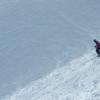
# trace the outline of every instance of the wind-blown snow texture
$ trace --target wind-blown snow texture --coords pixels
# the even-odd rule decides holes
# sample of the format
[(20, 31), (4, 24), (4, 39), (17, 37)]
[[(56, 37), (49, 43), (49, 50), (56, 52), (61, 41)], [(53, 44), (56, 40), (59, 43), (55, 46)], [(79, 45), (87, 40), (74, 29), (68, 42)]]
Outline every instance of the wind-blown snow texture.
[[(1, 97), (5, 97), (7, 95), (11, 95), (13, 92), (16, 96), (16, 92), (14, 93), (17, 90), (24, 87), (33, 81), (34, 84), (38, 84), (35, 80), (39, 79), (40, 81), (43, 76), (45, 80), (46, 74), (48, 77), (48, 73), (52, 73), (53, 70), (63, 66), (67, 63), (72, 61), (74, 58), (78, 62), (77, 58), (81, 57), (81, 56), (89, 51), (92, 51), (93, 47), (92, 40), (94, 38), (100, 39), (100, 1), (98, 0), (8, 0), (0, 0), (0, 100), (2, 98)], [(66, 86), (70, 88), (73, 85), (66, 84)], [(50, 82), (55, 82), (51, 79), (54, 79), (49, 77)], [(83, 64), (87, 63), (84, 59)], [(71, 82), (73, 83), (77, 81), (77, 77), (75, 81)], [(41, 93), (45, 93), (42, 89)], [(92, 57), (88, 56), (89, 58), (86, 59), (90, 59)], [(43, 83), (45, 85), (50, 83)], [(76, 68), (78, 66), (73, 66), (73, 68), (75, 67)], [(57, 76), (58, 80), (59, 79), (61, 78)], [(84, 75), (83, 80), (86, 78)], [(79, 91), (76, 89), (78, 92), (82, 90), (80, 89)], [(67, 89), (65, 93), (68, 92)], [(28, 95), (26, 97), (28, 100)], [(90, 83), (92, 84), (92, 80)], [(33, 91), (37, 91), (39, 90), (35, 90)], [(37, 97), (38, 99), (38, 95), (36, 95)], [(96, 64), (92, 62), (91, 62), (91, 63)], [(67, 76), (64, 77), (68, 78)], [(90, 76), (88, 79), (91, 78)], [(81, 62), (80, 65), (82, 65)], [(96, 62), (97, 67), (98, 66)], [(64, 81), (63, 78), (62, 81)], [(61, 88), (63, 88), (62, 85)], [(68, 70), (70, 73), (69, 69)], [(75, 69), (78, 70), (80, 69)], [(98, 76), (96, 73), (95, 74)], [(46, 81), (41, 81), (44, 82)], [(74, 87), (73, 88), (75, 91)], [(60, 93), (59, 91), (58, 94)]]
[(2, 100), (99, 100), (100, 98), (100, 63), (100, 59), (94, 56), (93, 57), (93, 53), (89, 54), (87, 54), (82, 57), (79, 58), (74, 60), (66, 65), (60, 68), (56, 69), (51, 73), (45, 77), (33, 82), (29, 85), (13, 94), (11, 97), (7, 97), (4, 99)]

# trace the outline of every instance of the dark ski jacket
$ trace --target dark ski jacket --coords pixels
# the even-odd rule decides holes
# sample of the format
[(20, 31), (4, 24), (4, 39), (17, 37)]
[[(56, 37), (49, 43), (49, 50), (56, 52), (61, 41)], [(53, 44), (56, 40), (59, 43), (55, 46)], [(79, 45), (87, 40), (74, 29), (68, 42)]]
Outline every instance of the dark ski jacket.
[(100, 42), (99, 41), (95, 41), (96, 45), (95, 46), (96, 49), (100, 49)]

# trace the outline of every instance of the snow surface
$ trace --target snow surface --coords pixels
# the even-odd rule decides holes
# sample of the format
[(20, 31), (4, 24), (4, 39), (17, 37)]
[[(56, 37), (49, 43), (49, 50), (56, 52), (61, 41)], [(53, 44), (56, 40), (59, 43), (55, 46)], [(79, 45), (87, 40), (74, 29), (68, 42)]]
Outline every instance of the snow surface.
[(99, 100), (100, 98), (100, 63), (100, 59), (96, 57), (94, 53), (93, 52), (89, 54), (87, 54), (79, 58), (72, 61), (64, 66), (60, 68), (55, 69), (54, 71), (45, 77), (42, 78), (36, 81), (34, 81), (30, 84), (24, 88), (19, 90), (13, 94), (13, 95), (9, 97), (3, 98), (3, 100)]
[[(92, 88), (92, 84), (97, 84), (99, 79), (93, 83), (90, 75), (85, 77), (82, 73), (88, 73), (89, 74), (93, 72), (87, 72), (87, 68), (90, 67), (90, 63), (98, 65), (93, 67), (99, 67), (98, 63), (94, 63), (94, 60), (90, 61), (90, 59), (96, 55), (92, 56), (92, 50), (94, 49), (93, 39), (96, 38), (100, 40), (100, 0), (0, 0), (0, 99), (5, 97), (7, 95), (12, 97), (10, 98), (19, 98), (20, 93), (22, 99), (24, 97), (28, 100), (33, 98), (37, 98), (41, 95), (41, 99), (46, 97), (46, 91), (51, 91), (53, 92), (47, 93), (52, 99), (56, 99), (55, 94), (59, 94), (60, 89), (67, 92), (71, 98), (71, 94), (76, 95), (80, 93), (84, 96), (85, 92), (87, 96), (87, 84), (89, 87), (89, 89)], [(37, 89), (33, 90), (35, 91), (39, 91), (39, 87), (42, 89), (40, 95), (36, 93), (35, 97), (26, 94), (32, 86)], [(65, 70), (68, 66), (69, 62), (72, 63), (74, 58), (76, 62), (80, 62), (80, 66), (75, 63), (78, 66), (70, 65), (69, 66), (75, 68), (75, 73), (71, 69)], [(66, 81), (69, 76), (70, 79), (73, 75), (74, 80), (68, 79), (71, 81), (65, 84), (67, 85), (61, 84), (64, 82), (63, 78), (61, 79), (63, 71), (67, 72), (63, 74), (64, 75), (69, 74), (65, 78)], [(84, 81), (83, 87), (85, 90), (81, 92), (81, 84), (78, 92), (77, 85), (77, 80)], [(76, 67), (80, 68), (82, 64), (86, 67), (86, 71), (82, 66), (83, 71), (80, 71), (81, 74), (78, 77), (76, 74), (82, 69), (77, 69)], [(43, 90), (41, 85), (37, 82), (42, 80), (44, 88), (46, 86), (49, 88)], [(52, 84), (54, 83), (54, 87), (57, 86), (57, 81), (60, 86), (55, 89), (55, 93), (52, 90), (53, 86)], [(18, 92), (18, 94), (14, 91), (18, 91), (18, 89), (22, 89), (25, 93), (25, 97), (23, 95), (24, 93)], [(54, 73), (57, 73), (58, 70), (58, 76), (56, 81)], [(73, 91), (75, 87), (77, 91), (72, 93), (72, 87), (73, 85)], [(71, 88), (71, 91), (63, 89), (68, 87)], [(99, 77), (97, 72), (95, 70), (95, 75)], [(81, 57), (85, 54), (87, 54), (87, 57)], [(59, 99), (63, 97), (56, 95)], [(50, 95), (52, 94), (54, 93), (54, 98)], [(83, 59), (85, 61), (80, 61), (79, 59)], [(91, 51), (89, 55), (86, 53)], [(37, 88), (35, 84), (39, 84)], [(48, 84), (51, 84), (50, 87), (48, 87)], [(41, 93), (45, 94), (44, 97)], [(67, 66), (66, 68), (61, 66)], [(90, 84), (89, 84), (89, 80), (91, 80)], [(27, 85), (31, 83), (33, 85)], [(59, 82), (60, 79), (62, 83)], [(24, 86), (26, 88), (23, 90)], [(75, 79), (74, 74), (76, 75)], [(85, 82), (86, 84), (84, 88)], [(67, 87), (63, 87), (63, 85)], [(51, 71), (56, 70), (53, 72)], [(47, 74), (52, 73), (49, 75)], [(89, 64), (88, 62), (89, 59)], [(94, 72), (93, 75), (94, 77)], [(57, 91), (58, 88), (58, 93)]]

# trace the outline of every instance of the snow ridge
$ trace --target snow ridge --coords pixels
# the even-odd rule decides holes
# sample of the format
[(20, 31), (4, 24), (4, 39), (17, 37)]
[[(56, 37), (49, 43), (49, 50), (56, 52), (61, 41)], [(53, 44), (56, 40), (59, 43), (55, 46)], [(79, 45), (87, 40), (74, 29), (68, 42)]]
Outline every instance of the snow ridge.
[(100, 65), (99, 67), (100, 62), (99, 61), (100, 59), (95, 57), (93, 52), (89, 54), (86, 54), (83, 56), (79, 58), (72, 61), (64, 66), (60, 68), (55, 69), (54, 71), (45, 77), (42, 78), (36, 81), (34, 81), (30, 84), (24, 88), (19, 90), (11, 96), (6, 97), (1, 100), (99, 100), (100, 98)]

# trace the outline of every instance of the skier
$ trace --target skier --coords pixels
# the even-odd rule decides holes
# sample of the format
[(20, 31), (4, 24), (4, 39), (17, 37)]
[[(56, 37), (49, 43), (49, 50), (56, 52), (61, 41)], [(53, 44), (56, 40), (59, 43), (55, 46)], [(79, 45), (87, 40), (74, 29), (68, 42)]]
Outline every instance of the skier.
[(96, 43), (95, 48), (96, 48), (96, 52), (99, 58), (100, 56), (100, 42), (95, 39), (93, 41)]

